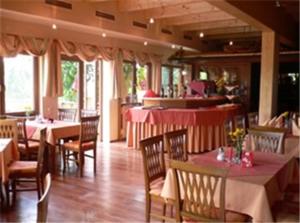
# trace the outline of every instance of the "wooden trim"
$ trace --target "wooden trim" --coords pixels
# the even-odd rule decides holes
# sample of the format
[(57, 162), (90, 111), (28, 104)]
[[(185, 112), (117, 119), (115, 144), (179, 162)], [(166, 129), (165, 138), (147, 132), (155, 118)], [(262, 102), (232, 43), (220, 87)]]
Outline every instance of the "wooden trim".
[(39, 114), (40, 112), (40, 99), (39, 101), (40, 95), (40, 84), (39, 79), (40, 81), (39, 72), (39, 59), (38, 57), (34, 57), (34, 75), (33, 79), (34, 83), (33, 82), (34, 90), (34, 109), (33, 109), (36, 114)]
[(3, 115), (5, 112), (5, 104), (4, 89), (5, 85), (4, 87), (4, 64), (3, 57), (0, 57), (0, 115)]

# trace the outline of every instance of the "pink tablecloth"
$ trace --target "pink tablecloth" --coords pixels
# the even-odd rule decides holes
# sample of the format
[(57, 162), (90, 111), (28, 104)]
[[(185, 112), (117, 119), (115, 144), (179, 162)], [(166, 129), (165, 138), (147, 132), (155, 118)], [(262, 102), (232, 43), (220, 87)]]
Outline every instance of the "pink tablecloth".
[(70, 137), (74, 136), (79, 135), (80, 127), (80, 123), (70, 122), (59, 121), (55, 120), (53, 123), (47, 122), (43, 123), (39, 123), (35, 121), (27, 121), (26, 126), (27, 124), (27, 130), (28, 136), (30, 133), (31, 137), (30, 138), (36, 139), (40, 138), (39, 134), (40, 134), (39, 130), (42, 128), (47, 128), (47, 142), (51, 144), (51, 145), (55, 145), (58, 141), (58, 139)]
[[(16, 146), (15, 147), (14, 143), (12, 139), (7, 139), (1, 138), (0, 141), (0, 178), (1, 178), (3, 183), (7, 182), (9, 173), (8, 171), (8, 167), (10, 163), (16, 160), (19, 160), (19, 153)], [(1, 183), (0, 181), (0, 185), (1, 187)]]
[[(226, 185), (226, 209), (246, 214), (252, 217), (254, 222), (273, 222), (272, 218), (271, 207), (274, 202), (281, 199), (285, 188), (295, 175), (293, 175), (296, 163), (294, 157), (287, 155), (282, 155), (269, 153), (255, 152), (254, 155), (254, 167), (250, 168), (244, 168), (238, 165), (231, 165), (225, 162), (220, 162), (216, 160), (217, 152), (216, 150), (205, 154), (195, 156), (189, 161), (193, 163), (206, 166), (213, 166), (229, 170)], [(166, 198), (175, 198), (173, 175), (169, 169), (161, 195)]]
[(188, 153), (197, 153), (214, 149), (225, 144), (225, 137), (223, 125), (224, 121), (228, 118), (231, 118), (235, 115), (240, 114), (240, 107), (236, 105), (222, 106), (198, 109), (176, 109), (154, 110), (149, 110), (138, 108), (133, 108), (127, 111), (126, 115), (127, 123), (127, 147), (139, 148), (139, 140), (149, 137), (165, 133), (166, 132), (186, 128), (188, 129)]

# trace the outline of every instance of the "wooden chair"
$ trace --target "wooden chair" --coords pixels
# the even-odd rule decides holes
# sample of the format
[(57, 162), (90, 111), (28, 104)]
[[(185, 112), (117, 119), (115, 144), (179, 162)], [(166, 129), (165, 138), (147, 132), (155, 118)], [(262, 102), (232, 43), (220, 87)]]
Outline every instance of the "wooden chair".
[(13, 141), (16, 146), (18, 145), (18, 135), (17, 124), (17, 120), (15, 119), (1, 119), (0, 122), (0, 138), (13, 138)]
[(231, 137), (229, 135), (230, 132), (233, 132), (233, 124), (231, 119), (226, 119), (224, 123), (224, 128), (225, 140), (226, 140), (225, 144), (226, 146), (230, 146), (234, 144), (233, 143)]
[[(63, 172), (65, 172), (65, 169), (67, 160), (71, 160), (70, 157), (72, 154), (67, 155), (67, 151), (73, 152), (73, 155), (75, 152), (75, 161), (79, 164), (80, 174), (81, 178), (83, 175), (83, 171), (84, 157), (86, 156), (94, 159), (94, 173), (96, 173), (96, 155), (97, 141), (97, 137), (98, 133), (97, 132), (99, 120), (99, 116), (91, 116), (89, 117), (81, 117), (81, 121), (80, 130), (79, 140), (72, 141), (65, 143), (62, 146), (63, 158)], [(93, 150), (93, 156), (84, 153), (89, 150)], [(79, 160), (77, 155), (77, 154), (79, 155)]]
[[(46, 144), (46, 128), (45, 128), (40, 131), (40, 145), (38, 153), (38, 157), (37, 161), (15, 161), (11, 163), (8, 167), (9, 175), (9, 179), (11, 182), (11, 190), (13, 194), (13, 200), (15, 200), (17, 191), (30, 191), (37, 190), (37, 193), (39, 200), (41, 196), (41, 192), (43, 191), (43, 178), (45, 170), (44, 159), (44, 155)], [(16, 186), (18, 182), (34, 182), (36, 183), (36, 187), (32, 188), (26, 188), (16, 187)], [(6, 189), (8, 195), (8, 189), (9, 189), (7, 184)], [(9, 204), (9, 200), (8, 198), (8, 202)]]
[(58, 111), (58, 119), (64, 121), (74, 122), (76, 118), (76, 115), (77, 109), (67, 109), (59, 108)]
[(98, 115), (98, 111), (96, 110), (90, 110), (82, 109), (81, 112), (81, 117), (98, 116), (96, 115)]
[(42, 196), (38, 202), (37, 207), (38, 212), (37, 213), (37, 221), (38, 223), (42, 223), (47, 222), (48, 206), (49, 196), (51, 185), (51, 177), (50, 173), (48, 173), (45, 178), (44, 182), (45, 186), (44, 185), (45, 189), (44, 192)]
[(233, 119), (234, 123), (234, 129), (238, 129), (236, 128), (243, 129), (245, 132), (246, 130), (246, 120), (244, 115), (238, 115), (233, 117), (235, 118)]
[(258, 112), (251, 112), (253, 113), (249, 113), (247, 114), (248, 122), (248, 127), (251, 128), (258, 125)]
[(181, 129), (183, 130), (178, 130), (170, 132), (164, 134), (164, 140), (167, 150), (169, 159), (172, 160), (172, 159), (182, 161), (186, 161), (188, 160), (187, 149), (187, 129)]
[(270, 128), (256, 128), (248, 129), (248, 149), (258, 151), (267, 152), (271, 152), (275, 153), (284, 154), (284, 140), (286, 132), (284, 129), (277, 129), (273, 131), (272, 132), (272, 128), (268, 127)]
[[(140, 144), (140, 148), (142, 153), (144, 172), (145, 185), (146, 205), (145, 213), (146, 217), (146, 222), (150, 222), (150, 216), (158, 219), (166, 220), (171, 218), (165, 217), (166, 209), (166, 205), (172, 201), (166, 201), (160, 196), (166, 173), (165, 167), (164, 152), (163, 135), (158, 135), (160, 136), (156, 136), (141, 140), (139, 144)], [(152, 213), (151, 209), (152, 205), (152, 201), (157, 202), (163, 205), (163, 213), (162, 215), (155, 212)]]
[[(176, 197), (175, 201), (176, 215), (176, 222), (181, 222), (184, 220), (198, 221), (205, 222), (209, 221), (216, 222), (243, 222), (247, 220), (248, 216), (241, 214), (225, 210), (225, 187), (227, 170), (219, 168), (195, 165), (184, 162), (172, 160), (170, 164), (173, 172)], [(217, 196), (219, 205), (217, 206), (214, 200)]]
[(26, 126), (26, 119), (22, 118), (18, 118), (17, 120), (18, 136), (18, 147), (19, 151), (23, 156), (25, 160), (31, 160), (35, 157), (37, 157), (38, 152), (40, 145), (39, 141), (31, 139), (28, 139), (27, 135)]

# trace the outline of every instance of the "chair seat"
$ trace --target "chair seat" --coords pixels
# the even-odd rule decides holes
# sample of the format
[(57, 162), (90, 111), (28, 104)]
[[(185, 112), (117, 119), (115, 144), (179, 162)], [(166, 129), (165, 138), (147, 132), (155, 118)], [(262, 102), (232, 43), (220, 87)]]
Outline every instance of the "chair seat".
[(162, 179), (160, 179), (154, 182), (150, 185), (150, 192), (149, 192), (151, 195), (160, 196), (161, 194), (162, 189), (164, 184), (164, 180)]
[[(75, 151), (79, 151), (80, 145), (80, 141), (76, 140), (77, 141), (68, 142), (63, 144), (63, 147), (67, 149)], [(86, 150), (93, 149), (95, 145), (96, 144), (92, 141), (90, 142), (88, 142), (82, 143), (82, 147), (81, 145), (82, 150)]]
[[(38, 150), (39, 146), (40, 146), (39, 142), (32, 141), (28, 141), (28, 146), (30, 149), (34, 149)], [(20, 150), (26, 150), (26, 148), (25, 144), (21, 143), (18, 143), (18, 146)]]
[(36, 175), (37, 167), (37, 162), (35, 161), (15, 161), (8, 167), (9, 169), (9, 173), (10, 177), (14, 177), (18, 176), (29, 177), (34, 176)]

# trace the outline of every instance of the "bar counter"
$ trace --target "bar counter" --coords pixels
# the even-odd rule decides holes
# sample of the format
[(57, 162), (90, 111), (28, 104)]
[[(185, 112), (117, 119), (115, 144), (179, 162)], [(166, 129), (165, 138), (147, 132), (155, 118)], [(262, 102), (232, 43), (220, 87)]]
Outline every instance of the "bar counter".
[(127, 136), (126, 138), (128, 147), (139, 148), (139, 141), (145, 138), (165, 133), (170, 131), (187, 128), (188, 132), (188, 153), (199, 153), (212, 150), (221, 146), (225, 145), (225, 136), (223, 124), (225, 120), (241, 113), (241, 108), (239, 105), (231, 104), (226, 104), (217, 106), (195, 109), (144, 109), (141, 107), (132, 108), (127, 111), (125, 115), (127, 122)]

